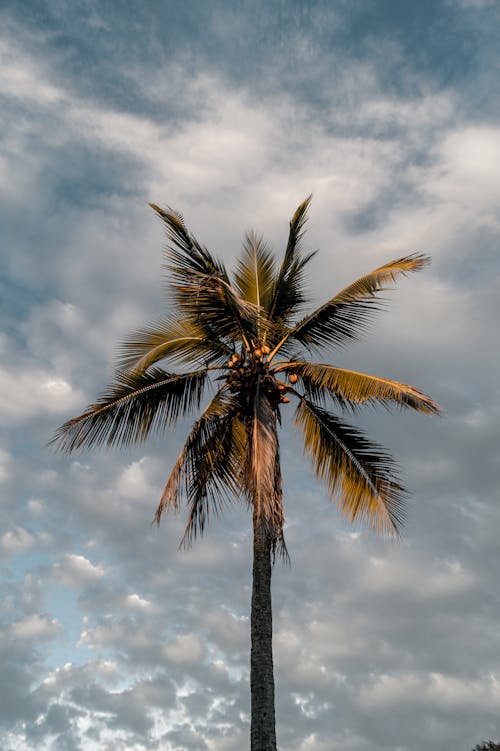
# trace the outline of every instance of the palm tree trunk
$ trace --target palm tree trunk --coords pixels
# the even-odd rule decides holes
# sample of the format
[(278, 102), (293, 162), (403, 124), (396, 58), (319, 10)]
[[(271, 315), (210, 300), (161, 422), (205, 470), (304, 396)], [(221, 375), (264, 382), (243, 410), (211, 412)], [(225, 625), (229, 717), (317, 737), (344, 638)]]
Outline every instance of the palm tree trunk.
[(250, 673), (251, 695), (251, 751), (276, 751), (272, 636), (271, 577), (271, 541), (263, 526), (258, 523), (254, 513), (254, 536), (253, 583), (251, 609), (251, 666)]

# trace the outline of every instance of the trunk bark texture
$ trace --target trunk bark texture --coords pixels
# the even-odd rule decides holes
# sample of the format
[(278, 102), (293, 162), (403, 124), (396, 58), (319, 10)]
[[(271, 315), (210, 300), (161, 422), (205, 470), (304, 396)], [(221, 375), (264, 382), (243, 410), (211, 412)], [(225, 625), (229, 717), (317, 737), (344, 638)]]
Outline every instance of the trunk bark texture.
[(251, 668), (250, 672), (251, 694), (251, 751), (276, 751), (273, 662), (272, 647), (271, 571), (271, 542), (262, 525), (259, 526), (254, 517), (254, 534), (253, 583), (251, 609)]

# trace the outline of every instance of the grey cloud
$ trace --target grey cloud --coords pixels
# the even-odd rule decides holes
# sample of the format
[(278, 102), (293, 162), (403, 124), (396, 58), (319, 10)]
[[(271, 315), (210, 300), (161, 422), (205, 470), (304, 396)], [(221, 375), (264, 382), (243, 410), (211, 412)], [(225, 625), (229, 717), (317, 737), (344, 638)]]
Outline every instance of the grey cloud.
[(177, 751), (182, 751), (186, 750), (193, 751), (206, 751), (208, 747), (206, 742), (200, 734), (193, 730), (191, 726), (186, 724), (164, 734), (164, 740), (170, 744)]

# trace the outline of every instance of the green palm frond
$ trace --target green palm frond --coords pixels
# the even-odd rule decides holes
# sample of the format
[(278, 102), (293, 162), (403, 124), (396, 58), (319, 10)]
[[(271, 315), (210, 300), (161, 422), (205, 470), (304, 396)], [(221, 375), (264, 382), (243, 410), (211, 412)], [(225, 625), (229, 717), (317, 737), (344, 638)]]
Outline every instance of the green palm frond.
[(296, 413), (296, 423), (303, 430), (305, 451), (311, 456), (317, 476), (325, 481), (332, 496), (336, 496), (341, 510), (352, 522), (365, 521), (379, 532), (397, 534), (404, 519), (404, 500), (405, 492), (398, 482), (394, 460), (381, 447), (367, 439), (362, 432), (346, 424), (322, 408), (305, 399), (300, 400)]
[(120, 345), (119, 368), (139, 372), (144, 372), (154, 364), (166, 358), (176, 361), (187, 362), (197, 362), (207, 364), (219, 361), (232, 353), (232, 349), (226, 344), (214, 336), (210, 336), (210, 332), (198, 322), (170, 318), (155, 322), (129, 335), (127, 339)]
[(277, 367), (276, 372), (285, 371), (289, 374), (293, 373), (297, 375), (307, 395), (316, 401), (329, 395), (341, 408), (349, 407), (354, 408), (359, 405), (369, 403), (380, 403), (386, 406), (396, 405), (402, 408), (406, 407), (421, 412), (429, 414), (439, 414), (441, 410), (438, 404), (429, 397), (414, 387), (406, 384), (379, 377), (328, 365), (305, 362), (291, 362), (284, 366)]
[(376, 294), (385, 289), (385, 285), (396, 282), (399, 277), (424, 268), (431, 260), (426, 256), (418, 253), (389, 262), (349, 285), (323, 305), (297, 323), (287, 334), (285, 338), (291, 338), (308, 347), (322, 347), (334, 345), (338, 346), (357, 339), (367, 328), (373, 318), (373, 314), (381, 308), (376, 299)]
[(303, 255), (301, 243), (304, 232), (304, 227), (308, 217), (308, 212), (312, 196), (311, 194), (297, 208), (291, 220), (287, 245), (281, 266), (275, 280), (269, 312), (270, 320), (279, 320), (287, 323), (291, 315), (296, 314), (306, 300), (304, 286), (303, 269), (316, 253), (314, 252)]
[(144, 442), (151, 432), (157, 431), (175, 424), (179, 418), (186, 416), (195, 408), (199, 407), (207, 375), (207, 369), (195, 371), (180, 375), (168, 373), (159, 368), (155, 368), (146, 373), (123, 372), (118, 374), (114, 383), (81, 415), (66, 422), (59, 428), (51, 442), (60, 450), (67, 453), (80, 449), (100, 446), (127, 445)]

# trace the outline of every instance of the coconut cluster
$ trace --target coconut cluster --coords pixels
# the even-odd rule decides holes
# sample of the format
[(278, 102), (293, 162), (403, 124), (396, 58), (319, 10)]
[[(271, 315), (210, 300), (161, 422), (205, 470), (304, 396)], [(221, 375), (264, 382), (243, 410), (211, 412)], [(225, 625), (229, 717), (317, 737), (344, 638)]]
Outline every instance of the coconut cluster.
[(227, 367), (229, 368), (230, 372), (228, 379), (229, 388), (232, 393), (235, 393), (243, 389), (244, 383), (248, 381), (250, 374), (248, 367), (246, 366), (245, 359), (241, 357), (236, 353), (234, 353), (229, 361), (228, 360)]
[[(286, 384), (277, 380), (274, 375), (268, 372), (265, 361), (270, 352), (269, 346), (263, 344), (257, 346), (248, 354), (248, 358), (234, 352), (227, 364), (227, 366), (230, 371), (228, 381), (229, 388), (232, 393), (242, 392), (248, 385), (248, 388), (256, 373), (260, 373), (264, 376), (262, 381), (267, 397), (275, 409), (281, 403), (288, 403), (290, 400), (286, 397), (287, 388)], [(297, 376), (292, 375), (289, 380), (293, 383), (297, 380)]]
[(272, 406), (276, 408), (281, 403), (287, 403), (290, 401), (286, 394), (287, 387), (284, 383), (277, 381), (273, 375), (269, 374), (264, 377), (264, 387), (269, 400), (271, 402)]

